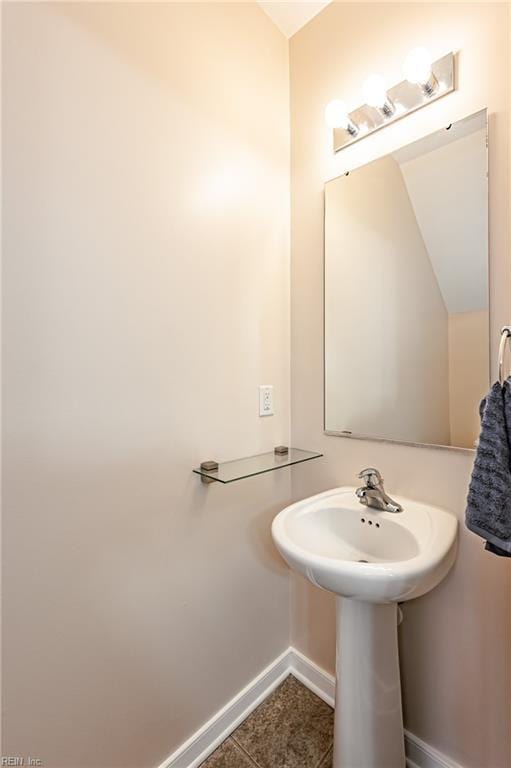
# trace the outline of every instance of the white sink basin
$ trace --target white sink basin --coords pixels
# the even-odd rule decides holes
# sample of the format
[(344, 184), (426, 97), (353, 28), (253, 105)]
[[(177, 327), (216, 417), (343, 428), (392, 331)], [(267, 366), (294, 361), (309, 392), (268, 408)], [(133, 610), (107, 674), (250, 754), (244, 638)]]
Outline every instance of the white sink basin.
[(355, 488), (343, 487), (322, 493), (287, 507), (278, 514), (273, 523), (272, 531), (275, 544), (288, 564), (315, 584), (341, 596), (379, 603), (403, 601), (417, 597), (432, 589), (444, 578), (454, 561), (456, 553), (457, 519), (443, 509), (401, 498), (396, 499), (403, 507), (403, 511), (396, 513), (375, 510), (361, 505), (355, 495)]
[(372, 509), (362, 505), (350, 486), (325, 492), (291, 505), (280, 512), (273, 522), (272, 533), (276, 546), (289, 565), (313, 583), (337, 595), (336, 703), (333, 768), (405, 768), (405, 759), (397, 633), (397, 602), (416, 598), (434, 588), (447, 574), (456, 557), (457, 519), (443, 509), (397, 497), (395, 501), (402, 505), (403, 511), (394, 513)]

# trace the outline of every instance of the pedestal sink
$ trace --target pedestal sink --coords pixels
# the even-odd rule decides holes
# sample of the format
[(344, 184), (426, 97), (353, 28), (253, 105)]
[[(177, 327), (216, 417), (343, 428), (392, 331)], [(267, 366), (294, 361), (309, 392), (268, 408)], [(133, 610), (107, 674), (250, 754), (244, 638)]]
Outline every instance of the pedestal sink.
[(439, 508), (397, 497), (404, 510), (396, 513), (372, 509), (361, 505), (355, 495), (355, 488), (344, 487), (328, 491), (298, 502), (282, 510), (273, 521), (272, 531), (274, 542), (288, 564), (314, 584), (337, 595), (336, 707), (333, 768), (405, 768), (405, 762), (397, 633), (398, 603), (417, 597), (431, 590), (446, 576), (456, 557), (457, 520), (451, 513)]

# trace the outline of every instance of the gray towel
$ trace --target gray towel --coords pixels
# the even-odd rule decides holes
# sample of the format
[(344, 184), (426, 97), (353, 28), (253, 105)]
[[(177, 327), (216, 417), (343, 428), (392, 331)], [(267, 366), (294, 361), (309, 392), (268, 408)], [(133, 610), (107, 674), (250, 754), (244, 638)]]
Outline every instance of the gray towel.
[(480, 405), (481, 429), (469, 490), (466, 514), (466, 524), (469, 529), (486, 540), (486, 550), (501, 556), (511, 557), (511, 378), (501, 386), (498, 382), (493, 385), (487, 396)]

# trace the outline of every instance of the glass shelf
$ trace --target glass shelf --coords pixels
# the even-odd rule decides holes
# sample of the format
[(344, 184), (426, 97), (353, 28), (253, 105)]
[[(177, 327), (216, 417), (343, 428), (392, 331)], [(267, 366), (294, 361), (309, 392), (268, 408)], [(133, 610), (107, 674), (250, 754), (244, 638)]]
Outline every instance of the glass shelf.
[(288, 448), (288, 453), (280, 454), (273, 451), (245, 458), (219, 463), (217, 469), (194, 468), (193, 472), (201, 476), (203, 482), (218, 482), (226, 484), (249, 477), (305, 462), (314, 459), (319, 458), (324, 454), (295, 448)]

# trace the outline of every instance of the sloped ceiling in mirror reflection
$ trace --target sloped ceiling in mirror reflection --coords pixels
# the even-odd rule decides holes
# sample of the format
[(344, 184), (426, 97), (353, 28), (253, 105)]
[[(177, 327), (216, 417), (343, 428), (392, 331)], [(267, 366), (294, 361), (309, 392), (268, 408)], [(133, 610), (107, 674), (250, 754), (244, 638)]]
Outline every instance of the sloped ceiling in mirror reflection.
[(453, 141), (438, 145), (438, 133), (431, 137), (431, 144), (420, 142), (395, 153), (394, 158), (398, 161), (414, 210), (447, 310), (450, 314), (488, 309), (487, 168), (486, 129), (474, 122)]

